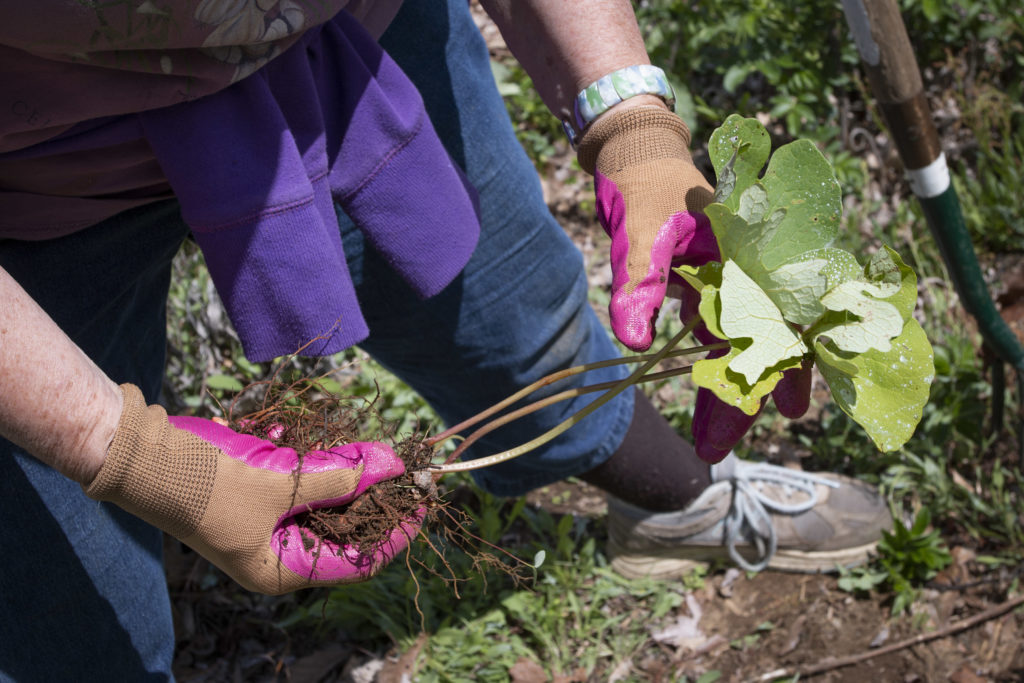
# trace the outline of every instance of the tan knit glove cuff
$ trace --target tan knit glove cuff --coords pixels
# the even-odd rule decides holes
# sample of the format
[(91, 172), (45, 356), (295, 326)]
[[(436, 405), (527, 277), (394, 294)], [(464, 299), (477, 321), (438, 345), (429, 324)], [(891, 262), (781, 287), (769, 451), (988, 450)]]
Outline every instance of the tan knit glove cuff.
[(660, 107), (652, 106), (642, 106), (609, 112), (593, 123), (584, 134), (578, 149), (578, 159), (582, 169), (593, 175), (597, 169), (607, 177), (625, 168), (655, 160), (671, 158), (683, 159), (691, 164), (689, 129), (679, 116)]
[(147, 406), (140, 390), (135, 385), (125, 384), (120, 386), (124, 397), (124, 405), (119, 423), (104, 463), (94, 480), (85, 489), (86, 494), (94, 499), (114, 502), (126, 510), (178, 538), (190, 536), (196, 531), (204, 515), (212, 493), (217, 470), (219, 449), (189, 433), (172, 427), (163, 408), (157, 405)]

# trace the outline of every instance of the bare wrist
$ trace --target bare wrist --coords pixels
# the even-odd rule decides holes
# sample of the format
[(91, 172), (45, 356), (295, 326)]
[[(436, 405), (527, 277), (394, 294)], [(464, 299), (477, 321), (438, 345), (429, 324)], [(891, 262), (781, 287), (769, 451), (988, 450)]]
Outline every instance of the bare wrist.
[(96, 412), (94, 425), (84, 436), (80, 458), (74, 465), (74, 471), (66, 474), (84, 485), (91, 483), (102, 466), (119, 423), (123, 407), (123, 395), (121, 389), (111, 381), (96, 396)]

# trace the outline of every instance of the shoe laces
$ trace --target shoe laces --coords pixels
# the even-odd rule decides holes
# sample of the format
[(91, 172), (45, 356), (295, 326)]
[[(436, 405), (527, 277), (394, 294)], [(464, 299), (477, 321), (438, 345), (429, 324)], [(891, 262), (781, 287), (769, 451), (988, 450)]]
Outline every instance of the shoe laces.
[[(732, 486), (733, 498), (729, 511), (724, 521), (726, 546), (730, 557), (739, 567), (747, 571), (756, 572), (765, 569), (777, 550), (777, 536), (771, 513), (798, 515), (811, 509), (818, 503), (817, 484), (838, 488), (839, 483), (831, 479), (797, 470), (761, 463), (750, 463), (737, 460), (732, 472), (727, 475)], [(754, 548), (757, 558), (756, 562), (750, 562), (740, 554), (737, 547), (744, 540)], [(764, 484), (775, 484), (781, 487), (782, 495), (778, 497), (770, 497), (762, 491)], [(794, 493), (804, 493), (802, 499), (790, 502)]]

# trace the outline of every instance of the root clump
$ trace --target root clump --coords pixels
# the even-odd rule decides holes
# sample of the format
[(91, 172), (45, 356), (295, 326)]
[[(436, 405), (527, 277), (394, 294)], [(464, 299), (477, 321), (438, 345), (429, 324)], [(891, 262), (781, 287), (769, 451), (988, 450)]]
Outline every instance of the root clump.
[[(319, 545), (316, 541), (327, 541), (340, 549), (354, 545), (364, 554), (371, 553), (388, 542), (393, 530), (412, 519), (419, 519), (426, 525), (442, 503), (427, 469), (434, 451), (424, 443), (425, 436), (418, 433), (395, 443), (393, 433), (374, 410), (373, 401), (360, 398), (339, 397), (324, 391), (315, 380), (303, 380), (288, 385), (272, 381), (266, 384), (263, 405), (258, 409), (227, 421), (235, 430), (269, 440), (282, 447), (293, 448), (301, 459), (309, 451), (321, 451), (360, 441), (378, 441), (389, 444), (405, 464), (405, 473), (399, 477), (382, 481), (372, 486), (362, 495), (346, 505), (310, 510), (297, 516), (296, 521), (304, 531), (305, 543)], [(239, 401), (236, 397), (231, 413)]]
[[(293, 448), (301, 459), (307, 452), (327, 450), (353, 442), (376, 441), (388, 444), (405, 464), (404, 475), (376, 483), (349, 504), (306, 511), (294, 518), (302, 530), (306, 548), (317, 554), (330, 547), (341, 553), (347, 547), (356, 547), (362, 555), (372, 554), (391, 541), (392, 533), (413, 519), (421, 525), (415, 539), (411, 539), (405, 562), (412, 572), (412, 563), (447, 582), (458, 598), (460, 583), (470, 579), (446, 559), (449, 551), (464, 553), (470, 560), (470, 573), (484, 577), (491, 569), (511, 578), (517, 586), (532, 575), (532, 566), (473, 532), (474, 520), (447, 499), (443, 485), (439, 490), (436, 473), (428, 468), (436, 452), (426, 433), (418, 432), (399, 440), (395, 435), (396, 428), (380, 416), (374, 406), (377, 398), (344, 397), (325, 390), (318, 379), (303, 378), (288, 384), (277, 377), (250, 385), (232, 401), (226, 422), (236, 431), (272, 441), (279, 446)], [(252, 388), (263, 388), (263, 399), (255, 404), (242, 397)], [(412, 551), (414, 542), (436, 558), (434, 563)], [(296, 472), (296, 487), (301, 473)], [(247, 409), (235, 410), (246, 403)]]

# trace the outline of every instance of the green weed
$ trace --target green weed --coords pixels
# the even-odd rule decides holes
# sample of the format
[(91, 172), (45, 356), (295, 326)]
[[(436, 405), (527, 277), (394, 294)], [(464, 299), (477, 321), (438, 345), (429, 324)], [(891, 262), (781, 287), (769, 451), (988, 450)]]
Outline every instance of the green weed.
[(892, 615), (897, 615), (907, 610), (917, 597), (923, 584), (934, 577), (953, 560), (937, 529), (930, 529), (931, 515), (927, 508), (921, 508), (909, 529), (897, 518), (892, 532), (883, 532), (883, 537), (878, 546), (879, 557), (872, 566), (857, 568), (843, 572), (838, 584), (841, 589), (853, 592), (867, 591), (883, 585), (893, 593)]

